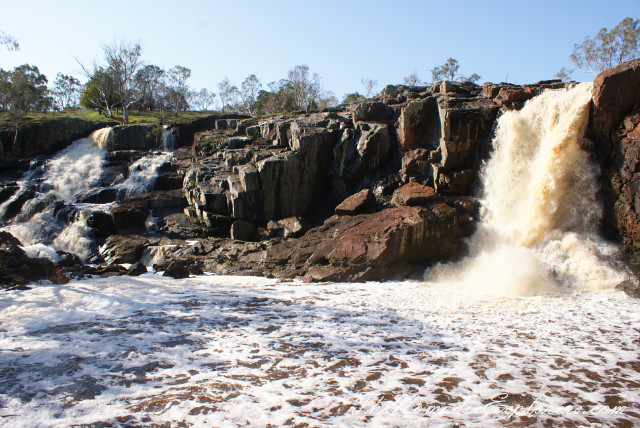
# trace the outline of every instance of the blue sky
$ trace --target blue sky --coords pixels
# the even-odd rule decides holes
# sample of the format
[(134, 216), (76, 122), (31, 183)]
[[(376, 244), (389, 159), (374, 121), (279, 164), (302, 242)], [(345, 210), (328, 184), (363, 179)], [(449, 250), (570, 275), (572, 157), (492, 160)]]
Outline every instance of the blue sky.
[[(18, 39), (22, 50), (18, 52), (0, 51), (0, 67), (7, 69), (25, 63), (36, 65), (52, 82), (57, 72), (72, 74), (80, 72), (74, 57), (85, 63), (101, 59), (101, 45), (119, 39), (142, 43), (144, 61), (166, 68), (181, 64), (192, 69), (191, 87), (217, 90), (217, 84), (227, 75), (237, 86), (252, 72), (264, 84), (286, 77), (288, 70), (299, 64), (306, 64), (322, 78), (324, 89), (333, 91), (340, 99), (346, 92), (363, 91), (361, 78), (378, 80), (378, 91), (385, 84), (401, 82), (403, 77), (415, 71), (421, 79), (430, 80), (430, 69), (451, 57), (459, 60), (461, 74), (480, 74), (482, 81), (528, 83), (551, 78), (562, 67), (574, 68), (569, 59), (573, 46), (603, 27), (612, 28), (624, 17), (640, 18), (640, 0), (470, 1), (349, 0), (299, 1), (288, 0), (216, 1), (113, 0), (105, 2), (71, 0), (59, 1), (0, 1), (0, 30)], [(580, 81), (593, 79), (593, 75), (575, 72), (573, 78)]]

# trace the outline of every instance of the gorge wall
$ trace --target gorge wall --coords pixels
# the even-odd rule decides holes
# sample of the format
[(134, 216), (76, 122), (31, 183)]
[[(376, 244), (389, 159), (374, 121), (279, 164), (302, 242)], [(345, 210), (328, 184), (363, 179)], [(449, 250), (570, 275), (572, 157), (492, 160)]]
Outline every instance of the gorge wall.
[[(65, 265), (59, 268), (69, 276), (126, 272), (119, 264), (140, 262), (178, 277), (202, 271), (264, 275), (311, 280), (358, 280), (418, 277), (433, 262), (458, 258), (466, 251), (463, 239), (473, 232), (478, 215), (478, 170), (489, 154), (497, 118), (505, 111), (522, 108), (525, 102), (547, 89), (558, 89), (574, 84), (547, 80), (533, 85), (445, 83), (429, 87), (388, 86), (376, 97), (361, 103), (308, 114), (301, 113), (258, 119), (241, 116), (212, 116), (193, 123), (169, 127), (181, 146), (161, 162), (142, 161), (154, 157), (147, 150), (158, 150), (162, 130), (149, 126), (115, 127), (105, 143), (99, 183), (56, 209), (56, 221), (82, 224), (84, 236), (91, 242), (84, 261), (105, 265), (88, 267), (56, 248)], [(594, 84), (594, 96), (588, 131), (583, 144), (601, 166), (601, 199), (605, 206), (602, 233), (623, 243), (633, 257), (640, 251), (640, 204), (637, 200), (640, 187), (640, 61), (634, 61), (599, 75)], [(0, 193), (2, 224), (10, 227), (38, 214), (38, 204), (27, 202), (44, 189), (35, 177), (28, 193), (21, 185), (17, 170), (3, 172)], [(140, 194), (122, 193), (122, 182), (153, 164), (153, 178)], [(25, 157), (40, 154), (27, 139), (12, 143), (12, 152)], [(3, 275), (4, 283), (21, 283), (19, 269)], [(9, 237), (1, 252), (17, 247)], [(27, 255), (13, 255), (17, 267)]]

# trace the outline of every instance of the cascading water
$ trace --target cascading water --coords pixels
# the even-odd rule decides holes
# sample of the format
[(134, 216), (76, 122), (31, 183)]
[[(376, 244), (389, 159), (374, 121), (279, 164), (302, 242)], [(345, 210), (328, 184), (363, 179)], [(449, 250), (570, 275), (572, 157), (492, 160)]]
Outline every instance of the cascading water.
[(624, 269), (614, 263), (615, 248), (597, 237), (597, 227), (602, 211), (596, 199), (598, 171), (580, 145), (588, 119), (591, 96), (591, 83), (583, 83), (569, 90), (549, 91), (529, 101), (522, 110), (505, 113), (499, 120), (491, 157), (482, 172), (483, 188), (483, 217), (478, 229), (470, 241), (471, 256), (457, 264), (439, 266), (427, 274), (427, 279), (450, 283), (451, 279), (470, 291), (493, 294), (528, 294), (543, 291), (600, 289), (611, 288), (628, 279)]
[(128, 179), (118, 176), (115, 182), (104, 182), (106, 146), (112, 128), (105, 128), (96, 131), (88, 137), (76, 141), (43, 164), (26, 173), (20, 183), (20, 189), (13, 198), (0, 207), (0, 217), (7, 219), (7, 212), (12, 203), (21, 198), (28, 199), (23, 204), (19, 212), (13, 215), (9, 225), (3, 228), (11, 233), (21, 241), (27, 253), (35, 257), (46, 257), (56, 261), (58, 251), (64, 251), (78, 255), (84, 261), (90, 261), (91, 257), (97, 254), (97, 246), (87, 222), (93, 212), (109, 211), (110, 204), (81, 203), (93, 191), (105, 186), (110, 186), (121, 193), (123, 199), (130, 195), (147, 192), (158, 175), (158, 169), (171, 158), (171, 153), (159, 153), (141, 157), (128, 168)]

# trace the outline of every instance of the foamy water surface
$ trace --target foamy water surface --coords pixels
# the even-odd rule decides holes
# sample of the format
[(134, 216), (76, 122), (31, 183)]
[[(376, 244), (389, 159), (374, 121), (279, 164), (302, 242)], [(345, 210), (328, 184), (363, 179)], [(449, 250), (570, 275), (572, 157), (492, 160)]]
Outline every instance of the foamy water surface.
[(176, 281), (149, 273), (137, 278), (106, 278), (72, 282), (64, 286), (43, 284), (28, 291), (2, 293), (0, 312), (0, 425), (13, 427), (86, 426), (202, 426), (537, 426), (640, 425), (640, 338), (640, 302), (617, 291), (523, 297), (472, 297), (447, 285), (411, 282), (395, 283), (324, 284), (282, 283), (262, 278), (205, 275)]

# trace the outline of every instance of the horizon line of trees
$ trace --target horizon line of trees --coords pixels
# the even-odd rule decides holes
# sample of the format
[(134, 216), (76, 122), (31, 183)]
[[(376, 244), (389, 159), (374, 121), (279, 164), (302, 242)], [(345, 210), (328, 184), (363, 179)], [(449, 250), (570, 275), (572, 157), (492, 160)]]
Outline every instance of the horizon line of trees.
[[(286, 77), (264, 87), (255, 74), (250, 74), (238, 87), (226, 77), (217, 85), (217, 93), (206, 89), (195, 90), (187, 84), (192, 72), (189, 68), (177, 65), (167, 70), (143, 61), (141, 44), (122, 41), (101, 45), (103, 60), (86, 66), (76, 59), (87, 82), (83, 84), (74, 76), (58, 73), (52, 84), (34, 65), (24, 64), (11, 70), (0, 69), (0, 110), (8, 111), (11, 120), (17, 124), (26, 113), (33, 111), (49, 112), (75, 108), (93, 109), (110, 116), (122, 112), (122, 123), (128, 123), (131, 109), (161, 112), (163, 122), (165, 111), (172, 111), (176, 116), (189, 109), (208, 110), (212, 107), (223, 112), (245, 113), (252, 116), (321, 109), (338, 105), (339, 101), (333, 92), (324, 90), (319, 75), (311, 72), (307, 65), (297, 65), (289, 70)], [(640, 21), (626, 17), (610, 31), (603, 27), (593, 38), (586, 37), (582, 43), (575, 44), (570, 59), (582, 71), (596, 74), (628, 60), (640, 58)], [(450, 56), (442, 65), (431, 68), (431, 85), (445, 80), (476, 83), (482, 77), (475, 73), (468, 76), (459, 74), (459, 62)], [(356, 92), (346, 94), (341, 104), (360, 102), (372, 97), (378, 81), (364, 77), (361, 81), (364, 88), (363, 94)], [(10, 51), (20, 50), (19, 41), (0, 30), (0, 47)], [(421, 86), (427, 84), (414, 72), (402, 79), (402, 83), (408, 86)], [(573, 71), (562, 67), (554, 77), (569, 80)]]

